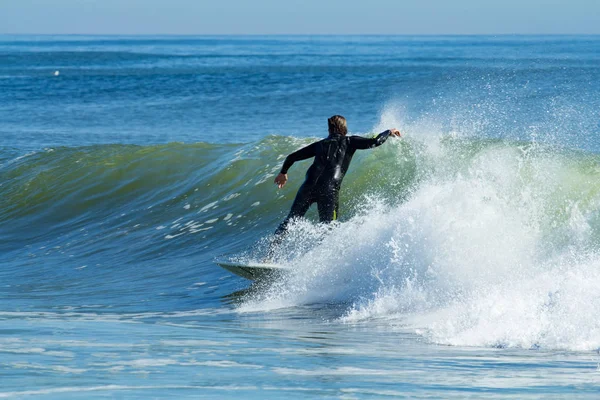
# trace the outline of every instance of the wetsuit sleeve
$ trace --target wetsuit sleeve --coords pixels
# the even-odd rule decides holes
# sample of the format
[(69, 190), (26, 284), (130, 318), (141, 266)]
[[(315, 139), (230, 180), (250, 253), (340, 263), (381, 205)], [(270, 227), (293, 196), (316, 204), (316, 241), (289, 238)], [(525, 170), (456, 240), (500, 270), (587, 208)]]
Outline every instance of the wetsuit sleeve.
[(372, 138), (366, 138), (358, 136), (352, 136), (348, 139), (350, 139), (350, 146), (355, 149), (367, 149), (380, 146), (387, 140), (391, 133), (389, 129)]
[(299, 150), (287, 156), (282, 167), (281, 172), (282, 174), (286, 174), (291, 166), (297, 161), (304, 160), (316, 156), (316, 146), (318, 142), (316, 142)]

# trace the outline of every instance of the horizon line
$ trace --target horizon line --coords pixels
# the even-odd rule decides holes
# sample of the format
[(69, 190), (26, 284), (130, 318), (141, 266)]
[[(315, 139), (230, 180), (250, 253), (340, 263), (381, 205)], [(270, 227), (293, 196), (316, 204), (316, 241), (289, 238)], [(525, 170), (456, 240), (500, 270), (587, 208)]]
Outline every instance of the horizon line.
[(7, 36), (141, 36), (183, 36), (194, 37), (203, 36), (207, 37), (224, 36), (322, 36), (402, 36), (406, 37), (413, 36), (600, 36), (600, 33), (4, 33), (0, 32), (0, 35)]

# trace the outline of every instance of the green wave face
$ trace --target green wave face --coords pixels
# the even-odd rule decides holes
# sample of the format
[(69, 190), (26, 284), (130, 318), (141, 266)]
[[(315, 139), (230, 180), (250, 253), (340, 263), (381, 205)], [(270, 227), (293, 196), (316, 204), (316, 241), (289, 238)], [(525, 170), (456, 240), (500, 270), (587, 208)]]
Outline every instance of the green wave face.
[[(257, 236), (270, 232), (287, 212), (310, 161), (301, 162), (291, 167), (289, 185), (278, 191), (272, 182), (286, 155), (312, 141), (275, 136), (270, 136), (258, 142), (246, 144), (218, 145), (205, 143), (150, 146), (116, 145), (50, 149), (18, 158), (8, 150), (2, 150), (0, 216), (9, 248), (18, 248), (25, 241), (44, 241), (70, 230), (93, 226), (98, 236), (115, 227), (136, 226), (161, 243), (165, 236), (176, 236), (182, 247), (199, 236), (208, 239), (237, 234), (242, 230), (252, 230)], [(509, 143), (497, 140), (460, 139), (442, 137), (427, 141), (408, 139), (390, 141), (380, 148), (357, 153), (344, 182), (341, 198), (341, 220), (345, 221), (360, 213), (368, 212), (374, 198), (396, 208), (427, 185), (457, 190), (465, 180), (471, 185), (489, 186), (491, 195), (481, 201), (497, 201), (518, 209), (525, 207), (530, 211), (530, 222), (552, 235), (553, 229), (569, 223), (574, 207), (582, 213), (594, 214), (598, 204), (599, 179), (598, 156), (528, 143)], [(596, 217), (590, 217), (591, 229), (596, 232)], [(308, 217), (315, 219), (313, 210)]]

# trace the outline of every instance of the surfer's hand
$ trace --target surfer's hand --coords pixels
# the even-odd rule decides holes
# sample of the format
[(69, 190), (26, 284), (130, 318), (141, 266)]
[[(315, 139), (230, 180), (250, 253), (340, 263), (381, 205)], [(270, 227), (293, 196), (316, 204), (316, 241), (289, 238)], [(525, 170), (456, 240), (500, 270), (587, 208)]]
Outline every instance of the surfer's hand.
[(287, 180), (288, 179), (287, 174), (279, 173), (276, 178), (275, 177), (274, 183), (277, 184), (280, 189), (286, 184)]
[(401, 135), (400, 131), (394, 128), (390, 129), (390, 131), (392, 136), (401, 137)]

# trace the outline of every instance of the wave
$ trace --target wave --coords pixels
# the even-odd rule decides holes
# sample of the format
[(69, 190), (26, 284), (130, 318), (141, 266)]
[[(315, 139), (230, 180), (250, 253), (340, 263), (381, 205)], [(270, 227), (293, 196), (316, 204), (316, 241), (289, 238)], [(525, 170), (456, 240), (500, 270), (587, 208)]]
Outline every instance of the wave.
[[(302, 181), (305, 165), (296, 166), (292, 172), (290, 186), (278, 193), (271, 181), (279, 170), (285, 155), (312, 141), (272, 136), (258, 142), (247, 144), (171, 144), (154, 146), (112, 145), (49, 149), (17, 157), (8, 148), (0, 153), (0, 177), (4, 194), (0, 200), (0, 223), (10, 226), (13, 234), (18, 236), (22, 229), (44, 232), (51, 236), (55, 227), (97, 222), (101, 219), (134, 213), (136, 218), (131, 222), (166, 224), (173, 217), (187, 219), (190, 215), (202, 214), (208, 218), (231, 222), (220, 227), (220, 232), (229, 233), (237, 223), (229, 221), (244, 218), (265, 227), (272, 223), (263, 221), (277, 210), (283, 210), (295, 194), (295, 190)], [(348, 179), (351, 183), (346, 197), (355, 197), (366, 186), (376, 167), (376, 157), (364, 157), (355, 177)], [(403, 168), (404, 174), (410, 174), (412, 168)], [(162, 215), (152, 216), (158, 209)]]
[[(357, 153), (343, 186), (340, 222), (325, 227), (314, 223), (317, 214), (312, 210), (307, 221), (295, 222), (276, 257), (294, 268), (295, 273), (244, 297), (238, 311), (244, 312), (319, 303), (343, 304), (339, 320), (351, 324), (384, 322), (400, 329), (415, 330), (432, 342), (462, 346), (535, 347), (587, 350), (600, 347), (600, 325), (593, 316), (600, 303), (600, 168), (600, 155), (535, 143), (441, 135), (390, 141), (380, 148)], [(289, 186), (279, 192), (271, 182), (286, 155), (313, 140), (271, 136), (256, 142), (243, 144), (174, 143), (154, 146), (112, 145), (51, 149), (18, 156), (13, 149), (0, 150), (0, 187), (1, 259), (23, 259), (25, 249), (43, 249), (45, 258), (57, 252), (74, 255), (83, 266), (112, 262), (122, 268), (120, 279), (130, 279), (139, 272), (126, 269), (145, 260), (171, 260), (238, 252), (238, 256), (253, 257), (254, 253), (241, 250), (254, 247), (270, 234), (287, 212), (309, 162), (292, 167)], [(140, 279), (162, 280), (164, 276), (149, 270)], [(192, 272), (178, 268), (169, 271), (187, 276)], [(37, 274), (47, 273), (41, 265)]]
[[(166, 224), (173, 217), (188, 219), (191, 215), (200, 214), (223, 221), (238, 217), (248, 219), (259, 228), (267, 229), (286, 213), (310, 161), (297, 164), (291, 172), (289, 186), (278, 192), (271, 181), (278, 171), (286, 155), (313, 140), (271, 136), (257, 142), (245, 144), (174, 143), (154, 146), (112, 145), (48, 149), (16, 157), (14, 150), (0, 150), (0, 177), (3, 193), (0, 199), (0, 223), (15, 227), (27, 225), (28, 229), (53, 234), (53, 228), (127, 214), (135, 214), (134, 222), (152, 222)], [(545, 224), (563, 224), (569, 214), (563, 209), (569, 203), (578, 209), (595, 206), (596, 195), (600, 187), (595, 176), (598, 172), (598, 155), (556, 149), (532, 143), (508, 143), (500, 140), (458, 139), (449, 136), (426, 142), (409, 139), (357, 154), (345, 181), (342, 196), (342, 220), (347, 220), (368, 208), (367, 194), (401, 205), (428, 185), (447, 186), (454, 191), (461, 177), (477, 174), (469, 183), (480, 185), (484, 182), (503, 187), (491, 187), (512, 202), (526, 193), (541, 201), (547, 216)], [(219, 226), (219, 232), (230, 235), (232, 222)], [(547, 181), (556, 181), (553, 191), (549, 192)], [(490, 170), (492, 159), (496, 170)]]

